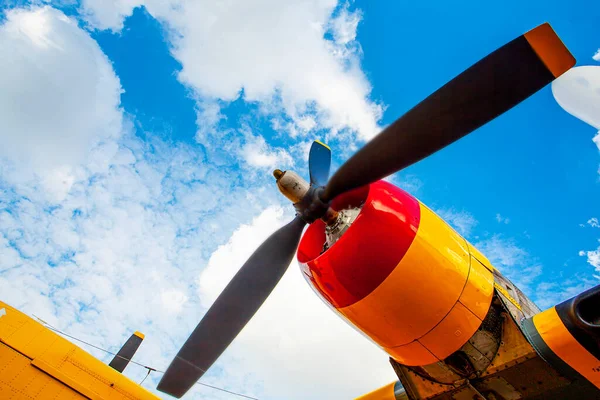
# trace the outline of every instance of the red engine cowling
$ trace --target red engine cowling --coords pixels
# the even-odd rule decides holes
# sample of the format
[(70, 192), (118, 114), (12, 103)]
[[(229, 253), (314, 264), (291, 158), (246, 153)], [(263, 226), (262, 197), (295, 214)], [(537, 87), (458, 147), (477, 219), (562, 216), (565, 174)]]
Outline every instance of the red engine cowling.
[(304, 276), (319, 295), (336, 313), (371, 339), (397, 361), (405, 365), (426, 365), (442, 360), (460, 348), (476, 331), (487, 314), (491, 301), (494, 287), (493, 268), (485, 258), (438, 216), (409, 194), (386, 181), (380, 181), (340, 196), (333, 205), (334, 210), (361, 206), (360, 214), (339, 240), (324, 252), (325, 224), (318, 220), (308, 228), (300, 243), (298, 257)]

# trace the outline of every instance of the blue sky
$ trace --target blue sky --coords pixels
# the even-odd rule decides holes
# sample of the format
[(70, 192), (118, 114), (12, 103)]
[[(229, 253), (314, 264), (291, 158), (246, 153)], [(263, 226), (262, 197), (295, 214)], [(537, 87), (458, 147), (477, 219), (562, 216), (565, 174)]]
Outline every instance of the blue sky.
[[(112, 1), (5, 2), (0, 27), (0, 49), (11, 62), (0, 61), (0, 85), (6, 89), (0, 96), (0, 134), (5, 145), (0, 154), (0, 291), (5, 301), (90, 341), (115, 349), (137, 328), (147, 334), (138, 361), (164, 368), (187, 334), (252, 250), (277, 226), (292, 216), (292, 209), (276, 191), (270, 172), (274, 167), (291, 167), (306, 175), (307, 146), (317, 137), (332, 145), (335, 168), (379, 130), (447, 81), (496, 48), (543, 22), (550, 22), (581, 65), (596, 67), (573, 76), (600, 85), (600, 63), (592, 58), (600, 48), (600, 6), (588, 0), (567, 4), (553, 1), (507, 2), (484, 6), (475, 1), (411, 3), (324, 0), (279, 2), (232, 2), (216, 7), (210, 2), (121, 0)], [(480, 249), (544, 309), (598, 282), (599, 266), (599, 144), (592, 141), (600, 126), (600, 107), (581, 122), (577, 88), (560, 97), (562, 106), (573, 104), (566, 113), (549, 85), (524, 103), (461, 141), (394, 176), (392, 180), (438, 212)], [(337, 319), (315, 298), (293, 266), (274, 295), (206, 379), (212, 383), (268, 399), (281, 397), (287, 388), (316, 384), (292, 398), (350, 398), (394, 379), (385, 355)], [(231, 398), (199, 388), (193, 398)], [(127, 370), (133, 379), (142, 378), (145, 371)], [(152, 377), (144, 385), (151, 389), (159, 377)], [(296, 368), (285, 363), (293, 357)]]
[[(600, 197), (597, 172), (598, 150), (589, 138), (595, 132), (562, 110), (547, 87), (524, 104), (453, 146), (406, 170), (402, 175), (411, 175), (423, 182), (417, 194), (421, 200), (435, 208), (468, 212), (478, 222), (470, 234), (474, 242), (498, 234), (520, 245), (539, 263), (545, 266), (543, 280), (551, 279), (554, 274), (576, 275), (590, 273), (586, 260), (578, 255), (580, 249), (594, 247), (597, 234), (591, 229), (582, 229), (580, 225), (593, 216)], [(593, 64), (592, 56), (599, 47), (595, 27), (600, 11), (597, 7), (563, 7), (557, 2), (535, 2), (524, 6), (515, 1), (482, 11), (476, 2), (395, 5), (367, 2), (354, 2), (350, 9), (360, 11), (363, 18), (359, 26), (357, 39), (362, 49), (362, 67), (373, 87), (371, 98), (387, 106), (381, 124), (390, 123), (437, 88), (492, 50), (543, 22), (549, 21), (582, 65)], [(190, 91), (178, 81), (175, 72), (182, 67), (168, 52), (169, 45), (161, 25), (144, 9), (138, 7), (125, 22), (124, 29), (118, 33), (102, 31), (93, 35), (112, 62), (126, 92), (122, 96), (123, 108), (134, 114), (142, 129), (164, 133), (174, 140), (193, 143), (196, 130), (196, 117)], [(239, 118), (253, 112), (253, 107), (238, 101), (222, 109), (229, 118), (227, 125), (235, 130)], [(264, 120), (254, 120), (255, 125), (275, 146), (289, 143), (276, 135)], [(498, 223), (498, 214), (511, 223)]]

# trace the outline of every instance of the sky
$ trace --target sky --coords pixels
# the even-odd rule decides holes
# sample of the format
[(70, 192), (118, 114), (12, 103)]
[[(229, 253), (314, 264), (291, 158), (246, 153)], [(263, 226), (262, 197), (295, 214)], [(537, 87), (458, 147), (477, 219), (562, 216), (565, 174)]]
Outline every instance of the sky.
[[(306, 160), (311, 141), (321, 139), (333, 147), (333, 170), (382, 129), (443, 84), (499, 46), (546, 21), (551, 24), (578, 60), (577, 67), (514, 109), (451, 146), (389, 178), (416, 196), (462, 233), (544, 310), (598, 283), (600, 273), (600, 4), (590, 1), (507, 1), (483, 5), (479, 2), (386, 2), (319, 0), (196, 1), (188, 0), (80, 0), (45, 1), (3, 0), (0, 9), (0, 299), (72, 335), (116, 352), (135, 329), (147, 335), (134, 360), (164, 370), (198, 321), (245, 260), (268, 235), (293, 217), (293, 209), (274, 186), (271, 170), (292, 168), (307, 177)], [(342, 321), (313, 294), (294, 263), (265, 304), (202, 381), (262, 399), (350, 399), (396, 379), (385, 354)], [(232, 395), (197, 385), (186, 399), (235, 399)], [(140, 382), (147, 371), (131, 364), (124, 374)], [(154, 372), (142, 385), (155, 392), (160, 375)], [(84, 348), (105, 362), (111, 356)]]

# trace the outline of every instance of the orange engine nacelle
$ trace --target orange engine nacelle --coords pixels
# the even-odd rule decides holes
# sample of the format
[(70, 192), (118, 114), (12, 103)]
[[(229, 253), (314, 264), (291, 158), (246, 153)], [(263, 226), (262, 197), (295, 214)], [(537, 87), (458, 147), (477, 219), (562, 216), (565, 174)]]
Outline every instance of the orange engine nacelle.
[(332, 307), (334, 311), (369, 337), (399, 363), (410, 366), (427, 365), (444, 359), (461, 348), (477, 330), (488, 312), (493, 294), (494, 280), (491, 266), (486, 267), (473, 256), (483, 257), (444, 221), (416, 199), (404, 191), (385, 181), (380, 181), (366, 187), (349, 192), (339, 197), (333, 204), (334, 209), (361, 207), (359, 215), (340, 239), (324, 252), (325, 224), (318, 220), (308, 228), (300, 243), (298, 257), (304, 275), (322, 299)]

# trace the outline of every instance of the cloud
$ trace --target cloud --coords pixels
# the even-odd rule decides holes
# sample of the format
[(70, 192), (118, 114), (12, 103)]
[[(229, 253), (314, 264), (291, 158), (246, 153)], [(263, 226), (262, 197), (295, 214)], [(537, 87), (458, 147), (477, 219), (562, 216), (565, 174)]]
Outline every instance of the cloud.
[(496, 234), (487, 239), (479, 241), (475, 245), (491, 262), (495, 266), (504, 274), (516, 284), (519, 288), (532, 297), (535, 302), (539, 297), (535, 290), (538, 279), (542, 274), (543, 267), (524, 249), (517, 244), (514, 239), (502, 237), (502, 235)]
[(359, 11), (350, 12), (348, 9), (348, 4), (346, 3), (337, 16), (331, 20), (331, 30), (333, 33), (334, 38), (337, 43), (344, 45), (354, 41), (356, 38), (356, 33), (358, 25), (362, 18), (361, 12)]
[(151, 14), (163, 23), (171, 42), (173, 56), (183, 65), (178, 79), (195, 90), (201, 99), (219, 99), (226, 103), (238, 99), (242, 94), (245, 101), (262, 103), (272, 116), (284, 112), (291, 125), (285, 128), (289, 131), (306, 129), (307, 121), (314, 120), (318, 122), (320, 129), (328, 129), (333, 136), (339, 131), (350, 129), (362, 139), (370, 139), (380, 130), (378, 123), (383, 111), (382, 107), (369, 99), (371, 87), (360, 66), (360, 48), (355, 40), (357, 27), (361, 17), (359, 11), (350, 12), (347, 6), (339, 7), (336, 0), (289, 1), (267, 0), (250, 4), (243, 0), (220, 3), (201, 1), (118, 0), (114, 1), (83, 0), (82, 9), (89, 23), (96, 28), (118, 30), (122, 28), (124, 19), (136, 6), (144, 5)]
[[(596, 250), (588, 251), (581, 250), (579, 253), (580, 256), (586, 257), (588, 263), (594, 268), (597, 273), (600, 273), (600, 245)], [(587, 222), (588, 225), (593, 228), (600, 228), (600, 223), (597, 217), (591, 217)], [(581, 224), (582, 227), (585, 227), (585, 225)]]
[[(168, 143), (146, 132), (142, 141), (119, 107), (121, 88), (111, 65), (87, 32), (77, 27), (77, 22), (56, 10), (46, 7), (10, 11), (0, 30), (0, 43), (14, 54), (14, 66), (0, 60), (0, 76), (7, 72), (19, 75), (25, 89), (19, 95), (22, 102), (33, 106), (15, 116), (11, 125), (2, 125), (2, 134), (21, 135), (31, 121), (45, 120), (44, 137), (61, 139), (55, 143), (57, 154), (77, 149), (78, 158), (59, 158), (55, 166), (24, 174), (21, 167), (37, 157), (35, 137), (28, 138), (32, 146), (19, 149), (23, 157), (6, 157), (0, 164), (0, 291), (3, 300), (29, 314), (34, 314), (74, 336), (116, 352), (134, 330), (145, 332), (146, 338), (134, 359), (163, 371), (205, 311), (218, 289), (263, 238), (292, 215), (292, 207), (279, 208), (285, 200), (280, 198), (269, 177), (247, 174), (243, 164), (268, 165), (284, 157), (278, 148), (262, 147), (261, 137), (246, 130), (218, 131), (221, 135), (238, 139), (229, 145), (246, 144), (258, 146), (265, 159), (230, 162), (208, 161), (203, 148), (180, 143)], [(263, 308), (224, 357), (206, 377), (206, 382), (244, 393), (256, 393), (261, 398), (314, 398), (315, 394), (330, 399), (354, 397), (395, 379), (386, 355), (328, 310), (303, 280), (296, 266), (292, 266)], [(191, 392), (189, 398), (231, 398), (199, 386)], [(130, 365), (124, 374), (139, 383), (147, 371)], [(105, 19), (113, 23), (128, 12), (126, 7), (117, 7)], [(220, 114), (210, 103), (204, 103), (217, 131)], [(8, 104), (16, 89), (0, 91), (0, 104)], [(160, 375), (153, 373), (143, 386), (154, 391)], [(41, 77), (31, 60), (50, 65)], [(92, 349), (84, 348), (105, 362), (112, 357)], [(76, 112), (98, 112), (79, 122)], [(63, 75), (65, 71), (73, 75), (71, 85)], [(52, 119), (43, 105), (54, 111), (56, 120)], [(60, 97), (54, 93), (56, 82), (60, 83)], [(68, 134), (84, 139), (65, 140)], [(35, 87), (27, 87), (29, 81), (40, 83)]]
[(241, 148), (240, 155), (251, 167), (262, 168), (267, 168), (271, 169), (276, 168), (285, 168), (294, 165), (293, 160), (290, 154), (285, 149), (274, 149), (266, 143), (265, 139), (261, 136), (253, 136), (250, 132), (246, 137), (246, 143)]
[(578, 255), (587, 257), (587, 262), (592, 266), (595, 268), (596, 272), (600, 273), (600, 246), (594, 251), (580, 251)]
[(598, 50), (594, 55), (592, 58), (596, 61), (600, 62), (600, 49), (598, 49)]
[[(496, 267), (528, 296), (543, 310), (568, 299), (597, 284), (597, 281), (586, 275), (568, 278), (560, 271), (556, 271), (552, 274), (544, 273), (543, 266), (531, 255), (524, 249), (518, 245), (514, 239), (506, 238), (500, 235), (494, 235), (489, 238), (474, 244), (492, 263)], [(583, 256), (588, 254), (584, 252), (579, 253)]]
[(510, 219), (502, 216), (501, 214), (496, 214), (496, 219), (498, 223), (508, 224), (510, 223)]
[(476, 246), (495, 264), (502, 267), (514, 267), (526, 260), (528, 253), (523, 249), (516, 245), (514, 240), (505, 238), (497, 234), (490, 238), (479, 242)]
[[(555, 98), (559, 105), (569, 113), (597, 129), (600, 129), (600, 67), (596, 66), (583, 66), (573, 68), (557, 79), (552, 84), (552, 91)], [(600, 131), (593, 139), (600, 151)]]
[(574, 276), (576, 277), (565, 279), (559, 276), (560, 282), (542, 282), (536, 286), (536, 302), (539, 307), (544, 310), (573, 297), (582, 292), (598, 284), (597, 281), (584, 276)]
[[(122, 116), (119, 110), (120, 84), (112, 70), (112, 66), (95, 41), (77, 26), (77, 22), (67, 17), (61, 12), (49, 7), (31, 9), (13, 9), (5, 12), (6, 19), (0, 28), (0, 85), (2, 92), (0, 99), (0, 156), (19, 161), (24, 165), (38, 169), (55, 168), (81, 162), (94, 142), (119, 135), (122, 128)], [(69, 186), (69, 173), (63, 168), (47, 177), (50, 185), (56, 184)]]
[[(242, 379), (243, 373), (249, 371), (265, 380), (264, 388), (265, 396), (269, 398), (304, 399), (309, 398), (344, 399), (356, 397), (394, 380), (394, 373), (388, 363), (386, 354), (339, 318), (314, 294), (300, 272), (295, 260), (274, 291), (222, 358), (217, 361), (214, 368), (225, 370), (232, 379)], [(276, 206), (266, 209), (250, 223), (240, 226), (225, 245), (220, 246), (211, 256), (207, 268), (202, 271), (199, 278), (199, 297), (204, 301), (212, 303), (240, 267), (257, 247), (275, 230), (294, 217), (290, 209)]]
[(469, 213), (465, 211), (457, 211), (453, 209), (441, 209), (435, 211), (439, 215), (462, 235), (464, 236), (468, 236), (471, 234), (472, 230), (479, 222)]

